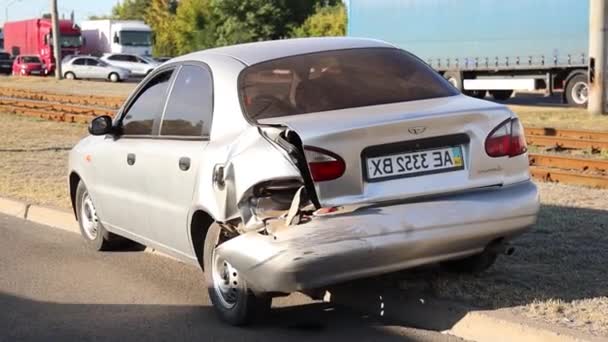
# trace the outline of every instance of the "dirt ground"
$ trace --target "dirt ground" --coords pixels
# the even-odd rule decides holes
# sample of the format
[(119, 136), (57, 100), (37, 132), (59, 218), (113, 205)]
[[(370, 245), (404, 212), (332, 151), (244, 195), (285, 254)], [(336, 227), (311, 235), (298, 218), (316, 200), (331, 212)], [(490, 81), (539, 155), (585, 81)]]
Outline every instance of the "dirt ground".
[(33, 90), (37, 90), (55, 93), (81, 94), (86, 95), (113, 96), (122, 96), (127, 97), (137, 84), (137, 80), (130, 81), (126, 82), (114, 83), (103, 81), (66, 80), (58, 81), (51, 77), (26, 77), (0, 76), (0, 87), (13, 88), (23, 88)]
[(53, 122), (7, 114), (0, 114), (0, 131), (3, 135), (0, 139), (0, 196), (9, 197), (34, 203), (56, 207), (68, 208), (70, 204), (67, 195), (67, 158), (69, 149), (82, 137), (88, 134), (87, 130), (85, 125)]

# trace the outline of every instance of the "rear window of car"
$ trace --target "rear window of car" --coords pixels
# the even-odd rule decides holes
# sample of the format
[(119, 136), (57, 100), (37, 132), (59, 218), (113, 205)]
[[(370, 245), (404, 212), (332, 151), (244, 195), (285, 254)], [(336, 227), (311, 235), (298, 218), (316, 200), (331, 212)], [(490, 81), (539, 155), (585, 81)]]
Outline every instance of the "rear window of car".
[(0, 59), (10, 59), (10, 54), (6, 53), (1, 53), (0, 51)]
[(22, 58), (22, 63), (40, 63), (40, 59), (38, 57), (34, 56), (25, 56), (23, 57)]
[(253, 120), (326, 111), (452, 96), (459, 93), (447, 81), (422, 61), (405, 51), (393, 48), (365, 48), (361, 49), (337, 50), (288, 57), (261, 63), (246, 68), (239, 77), (239, 92), (246, 117)]

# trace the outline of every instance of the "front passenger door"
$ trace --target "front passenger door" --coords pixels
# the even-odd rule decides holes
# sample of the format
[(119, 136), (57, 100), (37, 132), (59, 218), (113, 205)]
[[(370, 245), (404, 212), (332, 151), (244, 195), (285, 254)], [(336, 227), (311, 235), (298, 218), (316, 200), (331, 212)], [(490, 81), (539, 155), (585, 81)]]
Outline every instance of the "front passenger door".
[(151, 185), (147, 183), (146, 174), (154, 171), (150, 156), (155, 154), (148, 147), (158, 134), (158, 128), (174, 70), (170, 69), (159, 73), (145, 84), (141, 85), (136, 92), (134, 98), (128, 101), (118, 121), (114, 124), (118, 134), (105, 137), (104, 142), (93, 152), (92, 159), (94, 164), (95, 184), (94, 195), (101, 222), (113, 231), (128, 237), (132, 235), (144, 239), (149, 239), (148, 218), (149, 213), (145, 211), (146, 190)]
[(170, 253), (186, 256), (191, 254), (189, 215), (192, 208), (193, 197), (200, 182), (210, 182), (211, 178), (199, 180), (199, 170), (205, 163), (206, 148), (208, 144), (212, 118), (213, 88), (210, 68), (201, 63), (183, 64), (178, 71), (168, 99), (159, 130), (159, 139), (152, 141), (150, 147), (155, 151), (154, 155), (150, 156), (154, 170), (146, 174), (147, 182), (152, 185), (148, 188), (148, 209), (152, 238)]

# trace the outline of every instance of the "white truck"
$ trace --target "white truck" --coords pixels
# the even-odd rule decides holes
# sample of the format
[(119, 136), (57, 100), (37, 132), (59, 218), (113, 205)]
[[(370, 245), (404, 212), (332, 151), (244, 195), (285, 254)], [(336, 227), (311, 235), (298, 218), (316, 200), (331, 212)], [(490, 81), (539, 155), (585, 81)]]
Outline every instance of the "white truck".
[(102, 55), (108, 53), (127, 53), (141, 55), (150, 55), (152, 51), (152, 29), (142, 21), (112, 20), (107, 20), (89, 20), (81, 22), (81, 30), (84, 41), (83, 53), (97, 55)]

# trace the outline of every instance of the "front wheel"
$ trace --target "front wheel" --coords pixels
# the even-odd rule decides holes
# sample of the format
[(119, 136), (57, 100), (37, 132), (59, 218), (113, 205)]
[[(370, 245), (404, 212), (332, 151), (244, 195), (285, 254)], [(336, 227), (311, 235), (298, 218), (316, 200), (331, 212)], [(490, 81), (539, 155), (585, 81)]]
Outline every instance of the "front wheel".
[(113, 235), (105, 229), (99, 219), (92, 199), (86, 187), (83, 182), (80, 182), (77, 187), (76, 194), (76, 212), (81, 234), (90, 248), (97, 251), (109, 250), (113, 239)]
[(217, 313), (222, 320), (234, 326), (242, 326), (262, 317), (271, 308), (272, 297), (261, 294), (256, 295), (248, 288), (247, 283), (240, 275), (239, 271), (231, 265), (228, 261), (221, 258), (215, 253), (216, 247), (226, 240), (222, 235), (222, 230), (220, 224), (214, 223), (209, 227), (205, 240), (203, 260), (205, 278), (208, 290), (209, 296)]

